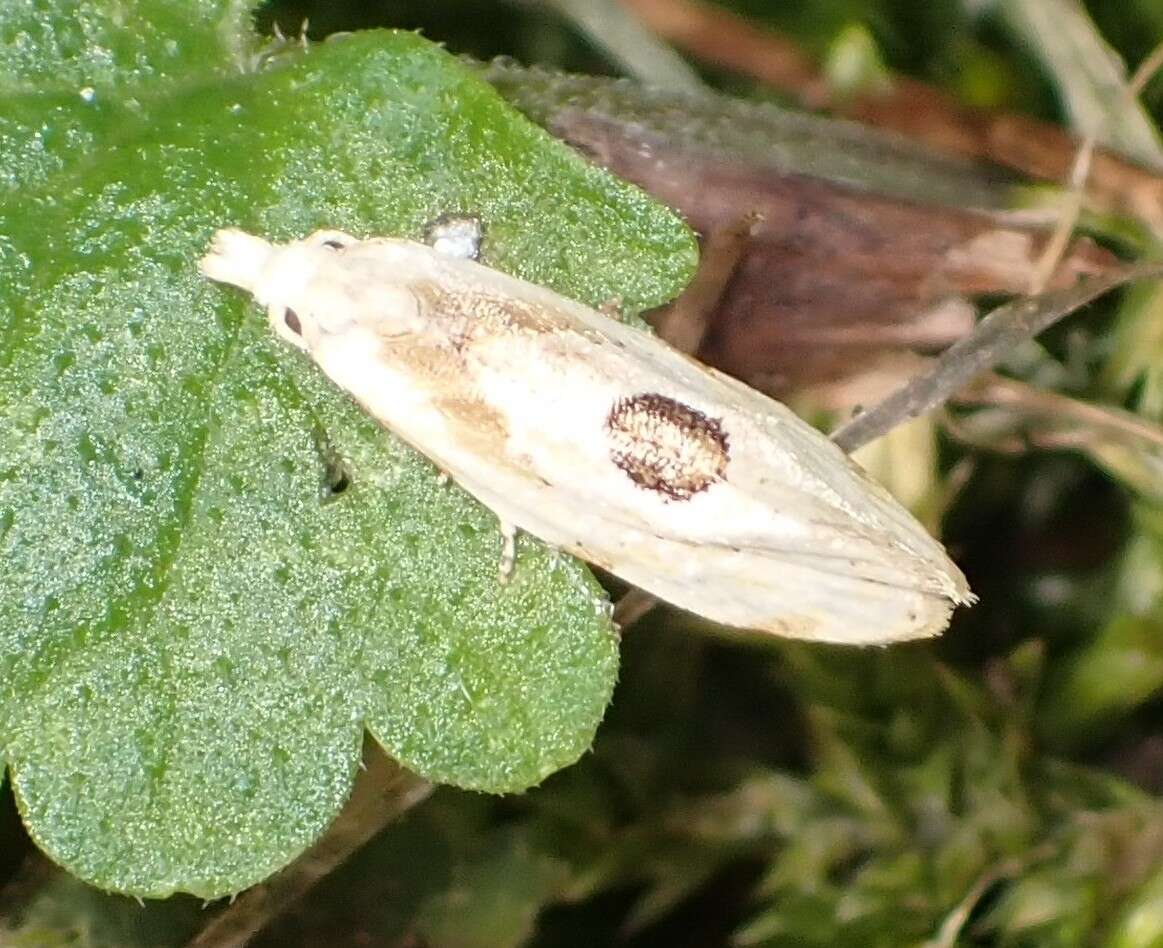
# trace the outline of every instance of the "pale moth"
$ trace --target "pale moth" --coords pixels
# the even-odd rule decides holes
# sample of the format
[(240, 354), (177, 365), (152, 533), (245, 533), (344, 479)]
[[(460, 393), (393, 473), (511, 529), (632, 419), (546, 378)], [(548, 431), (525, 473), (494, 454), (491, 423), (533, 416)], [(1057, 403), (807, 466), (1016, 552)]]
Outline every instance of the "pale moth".
[(723, 624), (799, 638), (854, 644), (884, 643), (938, 634), (946, 627), (952, 607), (972, 600), (962, 573), (914, 518), (822, 435), (781, 404), (679, 353), (657, 338), (546, 289), (467, 259), (455, 240), (431, 246), (403, 239), (361, 239), (325, 230), (284, 246), (230, 228), (218, 232), (200, 267), (209, 278), (241, 287), (267, 308), (270, 324), (281, 338), (307, 353), (336, 384), (498, 516), (510, 551), (514, 527), (592, 563), (676, 606)]

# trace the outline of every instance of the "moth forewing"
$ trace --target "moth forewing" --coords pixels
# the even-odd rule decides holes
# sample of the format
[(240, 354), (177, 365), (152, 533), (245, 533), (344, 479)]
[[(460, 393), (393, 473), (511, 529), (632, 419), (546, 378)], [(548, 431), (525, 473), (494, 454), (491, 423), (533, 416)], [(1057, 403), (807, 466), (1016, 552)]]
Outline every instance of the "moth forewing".
[(667, 601), (721, 623), (810, 639), (866, 644), (935, 635), (944, 628), (954, 605), (972, 600), (962, 574), (920, 524), (831, 443), (781, 404), (672, 350), (660, 340), (550, 291), (465, 259), (449, 258), (422, 244), (396, 239), (359, 240), (327, 231), (281, 247), (229, 230), (217, 238), (201, 267), (209, 277), (242, 286), (267, 306), (272, 325), (385, 425), (409, 442), (507, 523), (601, 566)]

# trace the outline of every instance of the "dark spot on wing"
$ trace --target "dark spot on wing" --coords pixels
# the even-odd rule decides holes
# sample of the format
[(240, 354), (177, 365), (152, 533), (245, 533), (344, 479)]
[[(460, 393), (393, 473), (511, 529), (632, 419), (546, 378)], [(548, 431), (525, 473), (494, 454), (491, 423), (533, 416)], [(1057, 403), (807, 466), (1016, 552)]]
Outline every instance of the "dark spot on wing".
[(608, 414), (605, 425), (611, 441), (610, 458), (638, 487), (658, 493), (671, 500), (685, 501), (724, 478), (729, 457), (729, 441), (720, 421), (681, 402), (657, 393), (645, 393), (617, 400)]
[(302, 326), (299, 318), (293, 309), (288, 307), (284, 309), (283, 317), (285, 325), (296, 335), (302, 336)]
[(450, 289), (431, 282), (416, 281), (410, 287), (416, 297), (422, 317), (435, 333), (443, 334), (458, 352), (477, 340), (507, 335), (553, 333), (560, 328), (554, 314), (533, 303), (474, 288)]

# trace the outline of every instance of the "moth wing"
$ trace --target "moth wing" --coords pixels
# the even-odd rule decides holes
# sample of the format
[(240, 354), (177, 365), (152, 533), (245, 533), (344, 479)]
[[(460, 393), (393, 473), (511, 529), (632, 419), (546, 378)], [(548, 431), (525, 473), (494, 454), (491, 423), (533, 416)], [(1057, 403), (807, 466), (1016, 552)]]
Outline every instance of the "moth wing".
[[(707, 492), (725, 487), (723, 508), (771, 510), (777, 519), (760, 518), (750, 523), (708, 510), (693, 523), (683, 524), (683, 535), (667, 537), (673, 542), (699, 542), (702, 597), (725, 601), (698, 607), (705, 614), (719, 613), (727, 622), (797, 637), (852, 643), (885, 642), (937, 635), (947, 626), (953, 606), (973, 601), (964, 576), (942, 547), (903, 506), (837, 447), (786, 407), (732, 378), (702, 365), (689, 375), (675, 363), (688, 361), (673, 350), (643, 346), (637, 356), (660, 359), (659, 372), (673, 372), (683, 379), (688, 397), (722, 405), (724, 422), (732, 436), (734, 455), (723, 482)], [(781, 512), (799, 529), (779, 530)]]
[[(719, 622), (810, 639), (857, 643), (885, 642), (939, 633), (955, 603), (969, 600), (963, 576), (917, 522), (836, 448), (783, 405), (676, 352), (656, 338), (539, 287), (467, 261), (446, 261), (420, 245), (379, 239), (352, 245), (313, 280), (299, 315), (346, 306), (359, 317), (311, 354), (325, 371), (382, 421), (428, 456), (503, 520), (598, 565), (668, 601)], [(614, 407), (635, 396), (654, 398), (721, 427), (728, 456), (725, 469), (696, 489), (679, 492), (631, 475), (612, 449), (610, 423)], [(387, 324), (402, 317), (396, 295), (384, 303), (382, 291), (404, 284), (414, 301), (401, 335)]]
[[(971, 601), (965, 579), (941, 547), (903, 507), (821, 434), (781, 404), (727, 376), (694, 362), (650, 335), (555, 297), (565, 332), (553, 339), (554, 352), (530, 351), (527, 363), (539, 362), (546, 377), (523, 396), (521, 417), (529, 417), (550, 388), (562, 398), (562, 406), (551, 406), (520, 445), (531, 476), (523, 488), (489, 500), (491, 507), (532, 533), (588, 559), (665, 600), (722, 623), (811, 639), (856, 643), (884, 642), (935, 635), (945, 628), (954, 604)], [(721, 422), (729, 444), (730, 461), (721, 480), (685, 500), (641, 490), (611, 464), (604, 443), (610, 405), (629, 392), (652, 392)], [(553, 483), (552, 495), (538, 500), (538, 476)], [(569, 387), (578, 365), (589, 368), (573, 394)]]

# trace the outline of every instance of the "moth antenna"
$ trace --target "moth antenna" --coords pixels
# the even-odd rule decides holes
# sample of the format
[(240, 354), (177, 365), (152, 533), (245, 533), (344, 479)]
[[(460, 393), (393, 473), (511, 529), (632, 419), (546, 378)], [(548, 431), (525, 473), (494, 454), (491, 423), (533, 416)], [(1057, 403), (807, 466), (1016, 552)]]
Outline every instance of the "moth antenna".
[(212, 280), (234, 285), (254, 293), (269, 262), (274, 248), (268, 241), (237, 229), (219, 229), (215, 234), (209, 251), (199, 262), (200, 271)]

